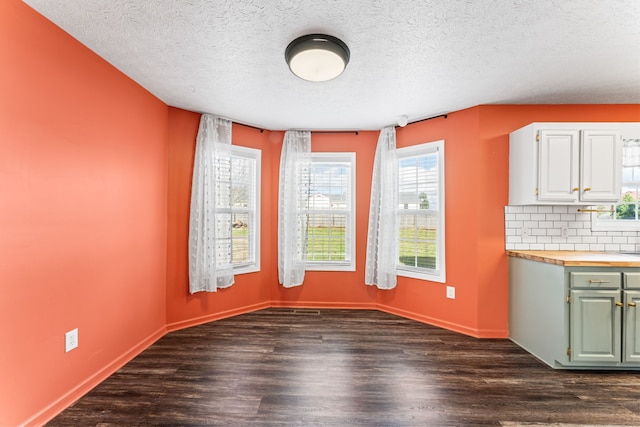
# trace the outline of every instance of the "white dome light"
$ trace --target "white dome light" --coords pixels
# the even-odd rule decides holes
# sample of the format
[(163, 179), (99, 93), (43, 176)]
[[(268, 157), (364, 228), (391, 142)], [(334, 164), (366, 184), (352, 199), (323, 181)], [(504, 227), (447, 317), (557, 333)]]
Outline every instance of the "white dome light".
[(290, 43), (285, 52), (285, 58), (290, 69), (295, 75), (305, 80), (315, 82), (327, 81), (338, 77), (344, 70), (348, 63), (350, 54), (347, 46), (340, 40), (332, 36), (317, 34), (311, 34), (296, 39)]

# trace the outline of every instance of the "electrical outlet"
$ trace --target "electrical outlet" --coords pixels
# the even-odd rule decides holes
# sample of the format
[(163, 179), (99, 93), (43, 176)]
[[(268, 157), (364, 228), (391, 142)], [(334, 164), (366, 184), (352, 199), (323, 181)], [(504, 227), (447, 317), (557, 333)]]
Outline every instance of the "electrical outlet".
[(566, 227), (562, 227), (561, 230), (561, 237), (565, 238), (568, 237), (568, 228)]
[(447, 286), (446, 289), (446, 297), (450, 299), (455, 299), (455, 287), (451, 286)]
[(531, 230), (528, 228), (522, 228), (521, 231), (521, 236), (524, 237), (529, 237), (531, 233)]
[(78, 347), (78, 329), (76, 328), (66, 333), (65, 334), (65, 352), (68, 352)]

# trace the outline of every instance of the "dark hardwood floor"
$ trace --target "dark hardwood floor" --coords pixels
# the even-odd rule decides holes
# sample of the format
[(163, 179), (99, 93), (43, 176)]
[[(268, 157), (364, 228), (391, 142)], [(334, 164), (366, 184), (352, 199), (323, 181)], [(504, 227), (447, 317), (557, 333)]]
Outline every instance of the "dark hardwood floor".
[(197, 426), (212, 425), (235, 426), (351, 426), (596, 425), (640, 425), (640, 375), (633, 372), (593, 372), (552, 370), (508, 340), (480, 340), (377, 311), (268, 309), (169, 333), (50, 422), (48, 426)]

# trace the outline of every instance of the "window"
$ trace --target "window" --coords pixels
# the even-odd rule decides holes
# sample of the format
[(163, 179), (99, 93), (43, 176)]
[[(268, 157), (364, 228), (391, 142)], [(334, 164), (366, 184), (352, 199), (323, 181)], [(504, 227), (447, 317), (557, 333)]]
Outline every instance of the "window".
[(311, 153), (311, 161), (308, 178), (307, 198), (307, 270), (330, 270), (355, 271), (355, 217), (355, 153)]
[(640, 230), (640, 214), (639, 207), (640, 185), (640, 165), (637, 159), (640, 148), (640, 140), (634, 139), (627, 139), (623, 141), (623, 158), (621, 194), (621, 203), (614, 206), (608, 205), (598, 206), (596, 209), (603, 212), (593, 213), (592, 220), (592, 229), (598, 231), (603, 230), (617, 231), (634, 230)]
[[(225, 227), (228, 231), (228, 221), (231, 221), (231, 235), (222, 233), (218, 247), (228, 248), (230, 240), (231, 252), (231, 258), (234, 274), (238, 274), (259, 271), (259, 237), (260, 177), (261, 155), (260, 150), (237, 146), (231, 146), (231, 163), (230, 167), (231, 179), (231, 208), (217, 208), (219, 212), (228, 214)], [(228, 258), (219, 257), (221, 263), (229, 262)]]
[(398, 163), (398, 205), (397, 209), (398, 223), (399, 252), (397, 269), (398, 275), (445, 283), (444, 217), (444, 140), (397, 149)]

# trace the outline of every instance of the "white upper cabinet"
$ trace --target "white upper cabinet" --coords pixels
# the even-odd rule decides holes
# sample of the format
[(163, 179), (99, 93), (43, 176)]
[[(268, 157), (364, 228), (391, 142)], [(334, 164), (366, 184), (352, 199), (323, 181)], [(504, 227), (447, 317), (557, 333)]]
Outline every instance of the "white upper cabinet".
[(564, 205), (576, 204), (587, 205), (606, 203), (617, 203), (621, 196), (622, 160), (622, 138), (619, 123), (533, 123), (510, 134), (509, 175), (509, 205), (543, 205), (547, 204)]
[(581, 159), (581, 201), (593, 202), (619, 201), (621, 197), (622, 159), (622, 140), (620, 131), (610, 130), (582, 130)]
[(559, 131), (553, 130), (540, 130), (536, 136), (539, 156), (538, 167), (538, 201), (560, 201), (572, 203), (578, 200), (580, 176), (580, 150), (579, 131), (575, 130)]

